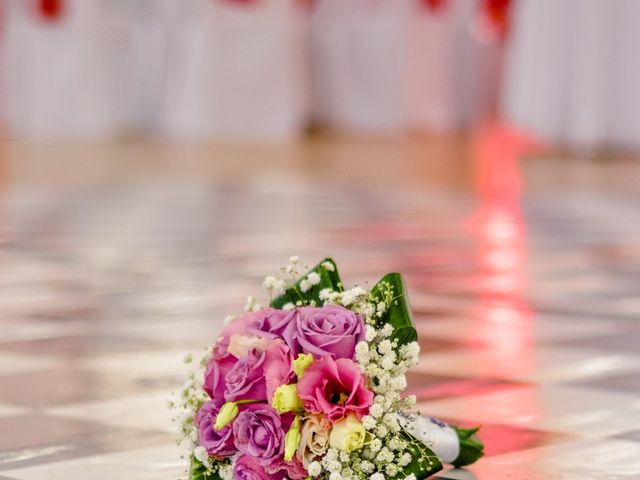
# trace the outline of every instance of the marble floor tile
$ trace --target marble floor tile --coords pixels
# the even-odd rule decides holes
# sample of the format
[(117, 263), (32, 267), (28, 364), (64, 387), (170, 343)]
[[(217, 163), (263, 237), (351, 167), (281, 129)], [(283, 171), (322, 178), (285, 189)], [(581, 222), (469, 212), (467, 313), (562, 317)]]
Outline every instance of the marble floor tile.
[[(395, 158), (381, 166), (385, 184), (353, 183), (355, 177), (335, 182), (350, 171), (348, 160), (354, 148), (373, 153), (386, 144), (360, 142), (339, 159), (339, 176), (317, 180), (333, 153), (343, 151), (332, 143), (299, 159), (287, 146), (281, 152), (296, 159), (294, 173), (261, 175), (243, 169), (242, 175), (176, 181), (172, 173), (162, 183), (136, 176), (130, 183), (5, 185), (0, 174), (0, 480), (54, 480), (95, 479), (178, 480), (186, 466), (174, 441), (170, 394), (179, 390), (186, 379), (185, 355), (200, 357), (216, 338), (225, 315), (240, 313), (249, 294), (268, 302), (260, 286), (265, 275), (276, 273), (290, 255), (300, 255), (310, 264), (328, 255), (335, 257), (345, 282), (370, 284), (389, 271), (401, 271), (406, 281), (422, 350), (419, 366), (408, 375), (408, 392), (417, 395), (422, 412), (462, 425), (482, 424), (487, 457), (468, 469), (442, 471), (439, 478), (463, 480), (636, 480), (640, 478), (640, 304), (640, 199), (635, 193), (572, 182), (569, 174), (556, 181), (560, 161), (546, 174), (532, 180), (524, 166), (508, 184), (491, 158), (477, 160), (455, 191), (407, 182), (390, 186), (385, 180), (399, 169)], [(227, 153), (212, 152), (205, 165), (217, 172)], [(620, 172), (604, 161), (595, 177), (612, 179)], [(118, 169), (127, 163), (104, 146), (107, 163)], [(427, 175), (418, 166), (428, 160), (420, 149), (413, 178)], [(55, 146), (37, 147), (37, 157), (46, 159)], [(179, 158), (177, 172), (189, 167), (189, 159)], [(88, 161), (94, 161), (98, 145), (88, 151)], [(155, 153), (144, 165), (156, 165)]]

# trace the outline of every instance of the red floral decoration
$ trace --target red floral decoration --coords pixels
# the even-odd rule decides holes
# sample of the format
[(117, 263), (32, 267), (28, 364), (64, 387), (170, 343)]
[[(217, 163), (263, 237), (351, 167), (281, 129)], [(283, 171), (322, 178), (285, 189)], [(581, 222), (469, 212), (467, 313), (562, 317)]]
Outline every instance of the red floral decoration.
[(429, 9), (434, 12), (436, 12), (440, 11), (446, 6), (447, 0), (422, 0), (422, 3)]
[(494, 31), (500, 38), (504, 38), (508, 32), (509, 14), (509, 10), (512, 3), (511, 0), (482, 0), (482, 13), (488, 23)]

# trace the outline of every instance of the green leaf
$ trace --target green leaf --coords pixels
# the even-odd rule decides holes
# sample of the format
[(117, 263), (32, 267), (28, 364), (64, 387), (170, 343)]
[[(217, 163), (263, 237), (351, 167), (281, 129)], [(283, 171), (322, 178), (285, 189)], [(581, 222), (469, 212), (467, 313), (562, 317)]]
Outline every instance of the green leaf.
[(191, 460), (190, 471), (190, 480), (221, 480), (221, 478), (217, 472), (209, 472), (207, 468), (200, 462), (196, 458), (192, 456)]
[(479, 431), (480, 427), (465, 429), (453, 426), (452, 427), (457, 433), (460, 443), (460, 452), (457, 458), (451, 463), (456, 467), (460, 467), (472, 464), (484, 455), (484, 445), (480, 439), (475, 434)]
[[(394, 332), (391, 339), (398, 339), (398, 347), (417, 340), (417, 335), (412, 318), (405, 287), (403, 279), (399, 273), (389, 273), (382, 278), (371, 290), (372, 297), (378, 302), (385, 302), (388, 308), (380, 320), (381, 325), (388, 323), (394, 327)], [(389, 298), (389, 288), (392, 288), (393, 299)]]
[(402, 435), (405, 440), (409, 442), (408, 450), (412, 456), (412, 462), (402, 469), (402, 473), (405, 477), (413, 473), (417, 480), (422, 480), (442, 470), (443, 466), (440, 460), (435, 453), (431, 450), (422, 442), (407, 432), (403, 430)]
[[(294, 286), (287, 289), (284, 294), (279, 296), (271, 301), (271, 307), (280, 309), (289, 302), (295, 304), (301, 300), (306, 303), (314, 301), (317, 306), (321, 306), (325, 303), (319, 297), (319, 292), (327, 287), (335, 291), (342, 291), (342, 286), (336, 264), (331, 258), (326, 258), (320, 262), (303, 276)], [(318, 273), (321, 281), (306, 292), (300, 291), (300, 281), (308, 276), (312, 272)], [(324, 267), (325, 262), (333, 265), (333, 271)]]

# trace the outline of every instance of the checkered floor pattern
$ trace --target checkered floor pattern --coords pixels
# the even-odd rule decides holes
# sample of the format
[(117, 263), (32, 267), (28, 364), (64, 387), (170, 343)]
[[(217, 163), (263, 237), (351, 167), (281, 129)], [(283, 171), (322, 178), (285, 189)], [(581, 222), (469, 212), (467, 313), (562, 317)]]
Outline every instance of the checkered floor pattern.
[(481, 424), (488, 456), (467, 470), (443, 470), (440, 478), (491, 480), (577, 480), (640, 479), (640, 200), (579, 192), (511, 199), (409, 191), (325, 190), (318, 185), (240, 186), (164, 190), (147, 186), (90, 192), (13, 192), (3, 201), (0, 255), (0, 480), (50, 480), (177, 479), (185, 469), (174, 441), (167, 397), (183, 383), (183, 357), (213, 341), (225, 315), (240, 311), (247, 294), (261, 295), (260, 281), (296, 253), (311, 263), (329, 254), (335, 258), (347, 283), (373, 282), (390, 270), (405, 274), (422, 348), (421, 364), (410, 375), (410, 390), (419, 397), (419, 410), (462, 425)]

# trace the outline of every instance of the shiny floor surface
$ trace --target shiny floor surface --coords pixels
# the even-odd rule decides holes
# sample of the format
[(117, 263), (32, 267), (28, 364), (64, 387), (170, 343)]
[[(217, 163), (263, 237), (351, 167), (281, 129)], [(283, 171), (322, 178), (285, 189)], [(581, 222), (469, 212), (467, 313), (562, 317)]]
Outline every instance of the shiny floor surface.
[(213, 341), (225, 315), (240, 311), (247, 294), (261, 295), (261, 277), (276, 271), (294, 253), (310, 263), (330, 254), (339, 262), (345, 282), (374, 282), (383, 274), (394, 269), (405, 274), (422, 346), (421, 362), (410, 377), (410, 390), (418, 396), (421, 411), (464, 425), (481, 423), (488, 456), (467, 470), (443, 470), (440, 478), (492, 480), (597, 480), (640, 479), (640, 198), (627, 191), (591, 190), (565, 171), (562, 182), (551, 168), (531, 189), (515, 163), (506, 168), (497, 158), (480, 154), (469, 188), (370, 186), (313, 180), (313, 167), (309, 176), (247, 176), (230, 182), (135, 182), (76, 188), (20, 184), (6, 188), (0, 210), (2, 241), (0, 248), (0, 479), (49, 480), (178, 479), (184, 467), (175, 444), (167, 397), (183, 383), (185, 353), (197, 352)]

